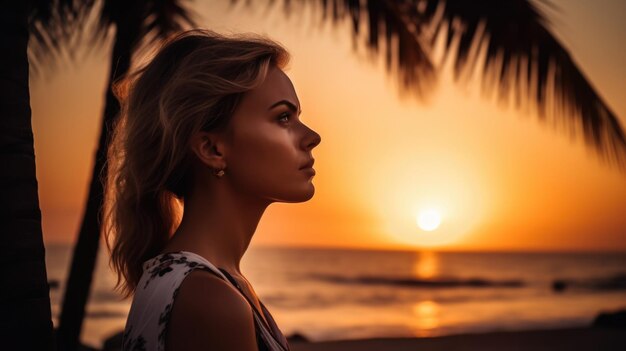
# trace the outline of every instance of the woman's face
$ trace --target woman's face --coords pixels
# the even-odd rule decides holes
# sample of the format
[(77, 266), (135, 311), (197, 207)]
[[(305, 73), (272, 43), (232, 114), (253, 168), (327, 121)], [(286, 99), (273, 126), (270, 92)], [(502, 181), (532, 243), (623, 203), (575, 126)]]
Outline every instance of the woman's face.
[(312, 183), (313, 173), (312, 169), (300, 169), (313, 159), (312, 149), (320, 143), (321, 136), (300, 120), (300, 104), (292, 83), (286, 74), (279, 68), (271, 66), (263, 83), (255, 89), (244, 94), (231, 119), (228, 141), (225, 146), (224, 160), (226, 176), (236, 188), (250, 195), (274, 202), (301, 202), (312, 198), (315, 189)]

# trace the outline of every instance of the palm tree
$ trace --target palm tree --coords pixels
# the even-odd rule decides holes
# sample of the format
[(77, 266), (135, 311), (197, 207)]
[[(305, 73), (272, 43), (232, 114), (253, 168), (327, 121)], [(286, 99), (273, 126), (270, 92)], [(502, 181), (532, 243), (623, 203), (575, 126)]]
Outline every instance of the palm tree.
[[(98, 146), (91, 178), (89, 192), (77, 242), (74, 248), (69, 276), (66, 286), (57, 334), (59, 349), (66, 350), (77, 350), (78, 343), (98, 251), (101, 225), (99, 217), (103, 202), (103, 188), (101, 180), (106, 176), (106, 156), (112, 125), (120, 110), (120, 106), (111, 89), (112, 83), (125, 75), (130, 68), (133, 54), (142, 42), (149, 44), (165, 38), (170, 34), (180, 30), (186, 25), (193, 26), (194, 22), (190, 11), (181, 5), (181, 0), (153, 0), (137, 1), (105, 0), (98, 16), (98, 23), (92, 39), (97, 44), (103, 42), (110, 27), (115, 27), (115, 34), (110, 65), (109, 79), (106, 88), (105, 105)], [(78, 4), (79, 17), (83, 20), (87, 18), (86, 14), (94, 8), (94, 0)], [(82, 27), (85, 22), (79, 22), (76, 27)]]
[[(2, 251), (0, 255), (0, 310), (2, 314), (0, 325), (0, 341), (4, 350), (53, 350), (54, 346), (48, 282), (47, 278), (39, 202), (31, 116), (29, 86), (29, 35), (34, 36), (36, 40), (32, 42), (35, 47), (54, 55), (67, 38), (58, 21), (60, 13), (67, 19), (67, 25), (73, 21), (71, 1), (61, 0), (54, 1), (35, 0), (31, 1), (4, 1), (0, 13), (0, 44), (3, 52), (0, 59), (0, 151), (0, 195), (0, 214), (3, 223), (0, 247)], [(42, 33), (52, 33), (48, 37)]]

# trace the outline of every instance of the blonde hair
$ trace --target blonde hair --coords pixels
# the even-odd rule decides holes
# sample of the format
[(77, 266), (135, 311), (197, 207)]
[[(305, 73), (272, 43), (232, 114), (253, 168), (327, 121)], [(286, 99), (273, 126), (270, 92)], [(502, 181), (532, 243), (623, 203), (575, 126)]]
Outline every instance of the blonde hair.
[(159, 254), (180, 222), (180, 212), (193, 180), (190, 165), (192, 161), (188, 141), (193, 134), (199, 131), (220, 130), (226, 127), (242, 95), (262, 83), (271, 64), (283, 69), (291, 57), (285, 48), (267, 37), (251, 33), (224, 35), (208, 30), (195, 29), (178, 34), (166, 41), (151, 61), (113, 86), (122, 111), (113, 127), (107, 155), (107, 167), (106, 178), (101, 178), (106, 193), (103, 209), (103, 228), (106, 244), (111, 256), (109, 264), (117, 274), (116, 288), (127, 298), (133, 294), (143, 271), (143, 262)]

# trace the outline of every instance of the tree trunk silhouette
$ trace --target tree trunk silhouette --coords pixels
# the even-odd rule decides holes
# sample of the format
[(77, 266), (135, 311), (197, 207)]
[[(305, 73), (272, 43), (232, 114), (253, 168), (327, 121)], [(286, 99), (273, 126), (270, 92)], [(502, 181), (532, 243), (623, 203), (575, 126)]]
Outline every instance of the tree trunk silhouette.
[(106, 175), (107, 168), (105, 164), (106, 158), (106, 151), (109, 144), (111, 126), (120, 109), (119, 103), (111, 91), (111, 83), (128, 72), (131, 63), (132, 45), (134, 37), (120, 25), (116, 30), (116, 35), (112, 52), (109, 79), (106, 91), (106, 100), (99, 141), (93, 169), (87, 202), (77, 242), (74, 248), (72, 262), (64, 296), (62, 309), (57, 337), (60, 350), (75, 351), (78, 346), (83, 321), (99, 247), (101, 222), (99, 217), (103, 202), (103, 187), (99, 177), (101, 173)]
[(0, 58), (0, 195), (0, 218), (2, 222), (0, 242), (0, 310), (2, 314), (0, 324), (0, 344), (4, 350), (53, 350), (54, 345), (48, 282), (47, 278), (38, 194), (29, 91), (29, 66), (27, 50), (29, 36), (28, 17), (30, 1), (11, 1), (3, 3), (0, 13), (0, 47), (2, 51)]

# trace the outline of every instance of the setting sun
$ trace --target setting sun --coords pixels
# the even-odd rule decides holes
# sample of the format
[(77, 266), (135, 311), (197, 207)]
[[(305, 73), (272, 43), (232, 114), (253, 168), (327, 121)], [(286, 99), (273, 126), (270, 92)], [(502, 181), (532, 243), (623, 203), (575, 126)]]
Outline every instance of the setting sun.
[(433, 210), (427, 210), (420, 213), (417, 219), (418, 226), (423, 230), (427, 231), (431, 231), (437, 229), (441, 222), (441, 216), (437, 211)]

